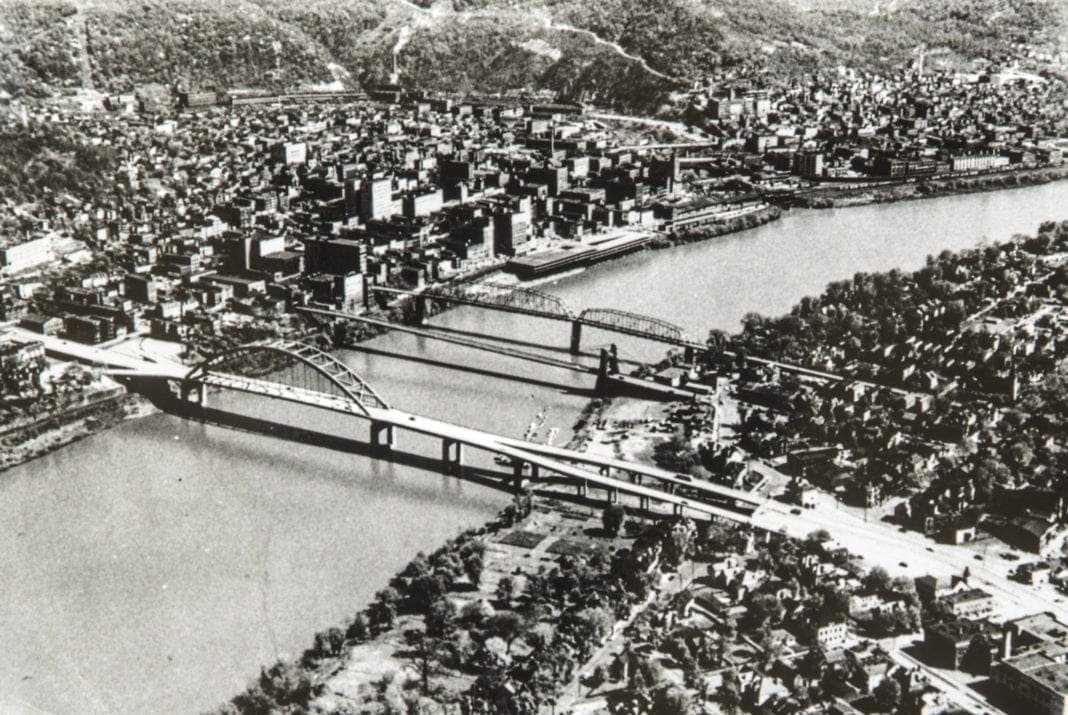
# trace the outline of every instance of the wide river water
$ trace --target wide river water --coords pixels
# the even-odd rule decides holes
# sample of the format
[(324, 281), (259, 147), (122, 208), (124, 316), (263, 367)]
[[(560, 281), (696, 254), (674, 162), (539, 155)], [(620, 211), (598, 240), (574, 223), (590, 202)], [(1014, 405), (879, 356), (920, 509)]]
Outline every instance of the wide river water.
[[(430, 550), (452, 534), (488, 520), (510, 497), (485, 486), (330, 449), (158, 415), (132, 421), (0, 475), (0, 712), (113, 713), (199, 712), (242, 690), (263, 664), (302, 652), (316, 632), (356, 612), (415, 552)], [(565, 299), (573, 308), (610, 307), (661, 317), (702, 338), (711, 327), (734, 331), (746, 312), (782, 313), (803, 296), (819, 293), (825, 284), (864, 271), (919, 268), (927, 255), (1033, 232), (1044, 219), (1068, 220), (1068, 181), (1053, 185), (886, 205), (791, 213), (768, 225), (708, 242), (630, 256), (538, 287)], [(589, 376), (393, 333), (368, 343), (378, 354), (347, 350), (342, 356), (396, 407), (518, 437), (538, 411), (547, 409), (547, 424), (566, 435), (588, 397)], [(494, 333), (565, 350), (569, 334), (564, 324), (459, 308), (435, 318), (433, 324), (458, 330)], [(291, 405), (266, 403), (238, 396), (216, 400), (246, 412), (365, 440), (366, 425), (332, 414), (299, 413)], [(656, 357), (662, 348), (626, 341), (623, 356)], [(401, 433), (401, 448), (432, 455), (437, 446)], [(582, 348), (593, 350), (611, 338), (590, 331)], [(460, 370), (431, 363), (459, 363)]]

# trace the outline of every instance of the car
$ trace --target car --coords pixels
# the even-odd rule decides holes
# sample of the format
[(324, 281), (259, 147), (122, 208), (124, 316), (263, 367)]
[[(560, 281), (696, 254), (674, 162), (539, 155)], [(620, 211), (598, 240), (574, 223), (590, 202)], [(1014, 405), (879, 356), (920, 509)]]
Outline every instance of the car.
[(933, 548), (928, 546), (929, 547), (925, 547), (927, 552), (934, 552), (934, 550)]
[(977, 560), (982, 561), (984, 557), (980, 554), (976, 554), (974, 557), (976, 561)]
[(902, 561), (903, 562), (899, 562), (899, 566), (902, 567), (907, 568), (908, 566), (908, 564), (907, 563)]
[(800, 515), (803, 511), (799, 508), (794, 508), (790, 509), (790, 513), (794, 515)]

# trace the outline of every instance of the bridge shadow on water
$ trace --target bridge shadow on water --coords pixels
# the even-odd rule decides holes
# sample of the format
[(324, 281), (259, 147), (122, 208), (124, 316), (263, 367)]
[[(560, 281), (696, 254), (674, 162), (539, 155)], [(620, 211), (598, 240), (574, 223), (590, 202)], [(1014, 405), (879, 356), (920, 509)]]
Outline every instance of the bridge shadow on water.
[[(513, 493), (512, 468), (494, 469), (464, 464), (459, 471), (444, 472), (441, 459), (395, 448), (389, 450), (377, 449), (367, 442), (214, 408), (179, 410), (172, 403), (168, 411), (193, 421), (243, 432), (265, 435), (287, 441), (324, 448), (364, 457), (370, 460), (387, 462), (428, 472), (434, 475), (454, 478), (507, 493)], [(601, 503), (597, 499), (540, 487), (527, 481), (537, 495), (574, 504), (588, 506)], [(539, 484), (554, 485), (565, 483), (566, 479), (550, 477), (539, 479)], [(388, 488), (395, 488), (391, 482)]]
[[(514, 492), (512, 468), (494, 469), (465, 464), (459, 471), (444, 472), (441, 459), (395, 448), (388, 450), (375, 449), (370, 443), (264, 419), (212, 408), (181, 410), (170, 404), (168, 412), (194, 421), (244, 432), (264, 435), (305, 445), (315, 446), (364, 457), (370, 460), (388, 462), (424, 471), (436, 476), (453, 478), (509, 494)], [(534, 483), (526, 478), (525, 482), (532, 492), (540, 497), (579, 506), (599, 508), (605, 501), (592, 495), (584, 497), (570, 491), (561, 491), (559, 486), (567, 483), (567, 478), (547, 476)], [(394, 481), (384, 482), (371, 482), (383, 489), (396, 489), (397, 485)], [(647, 515), (644, 511), (628, 507), (628, 511), (637, 515)], [(414, 495), (420, 490), (411, 490)]]
[[(434, 367), (458, 371), (551, 389), (566, 394), (589, 398), (600, 396), (595, 386), (588, 388), (579, 388), (571, 385), (505, 372), (475, 367), (470, 365), (432, 359), (425, 357), (372, 348), (361, 344), (347, 348), (366, 354), (414, 362)], [(596, 381), (596, 371), (588, 373), (591, 381)]]

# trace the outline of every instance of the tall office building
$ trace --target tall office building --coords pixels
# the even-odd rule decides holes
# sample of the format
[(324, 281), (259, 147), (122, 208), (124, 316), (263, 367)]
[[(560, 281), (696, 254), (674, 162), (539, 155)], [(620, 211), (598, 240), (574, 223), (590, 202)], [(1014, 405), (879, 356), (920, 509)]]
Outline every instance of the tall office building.
[(364, 183), (360, 190), (361, 194), (360, 218), (365, 223), (371, 220), (388, 218), (392, 213), (392, 183), (389, 178), (383, 179), (372, 179)]

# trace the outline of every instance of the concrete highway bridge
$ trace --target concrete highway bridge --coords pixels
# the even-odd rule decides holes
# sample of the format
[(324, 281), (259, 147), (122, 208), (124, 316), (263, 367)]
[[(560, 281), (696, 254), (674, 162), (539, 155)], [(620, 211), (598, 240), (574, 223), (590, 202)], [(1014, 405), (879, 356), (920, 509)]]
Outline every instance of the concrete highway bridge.
[(674, 514), (724, 519), (750, 524), (756, 511), (767, 502), (763, 497), (637, 463), (523, 441), (410, 413), (393, 407), (357, 373), (331, 355), (306, 343), (277, 341), (250, 344), (216, 354), (191, 368), (173, 363), (150, 362), (106, 350), (54, 338), (46, 339), (46, 352), (97, 364), (116, 376), (166, 381), (173, 386), (186, 412), (206, 407), (212, 390), (232, 390), (332, 411), (366, 421), (369, 427), (368, 441), (380, 456), (388, 458), (403, 430), (440, 439), (442, 467), (446, 473), (459, 473), (463, 467), (465, 447), (501, 456), (512, 466), (511, 486), (519, 490), (528, 474), (531, 480), (552, 478), (572, 484), (580, 496), (588, 497), (590, 488), (602, 490), (608, 503), (617, 503), (623, 494), (636, 499), (641, 509), (670, 508)]
[(463, 305), (564, 322), (571, 324), (570, 352), (579, 354), (583, 326), (685, 348), (687, 354), (708, 349), (706, 345), (693, 339), (680, 327), (661, 319), (616, 309), (588, 308), (579, 312), (574, 310), (558, 297), (530, 288), (482, 281), (466, 283), (454, 282), (437, 284), (421, 290), (410, 290), (379, 285), (368, 286), (368, 291), (396, 295), (411, 296), (415, 301), (415, 318), (418, 323), (426, 322), (429, 301)]

